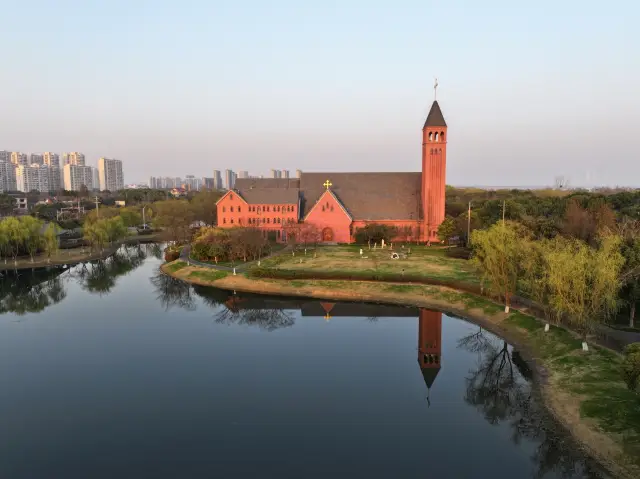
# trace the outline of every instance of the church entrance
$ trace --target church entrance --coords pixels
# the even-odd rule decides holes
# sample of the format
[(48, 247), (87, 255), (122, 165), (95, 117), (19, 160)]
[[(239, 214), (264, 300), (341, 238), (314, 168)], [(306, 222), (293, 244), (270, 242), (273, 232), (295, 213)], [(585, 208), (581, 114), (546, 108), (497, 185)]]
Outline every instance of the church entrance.
[(333, 231), (331, 228), (327, 227), (322, 230), (322, 241), (325, 242), (332, 242), (333, 240)]

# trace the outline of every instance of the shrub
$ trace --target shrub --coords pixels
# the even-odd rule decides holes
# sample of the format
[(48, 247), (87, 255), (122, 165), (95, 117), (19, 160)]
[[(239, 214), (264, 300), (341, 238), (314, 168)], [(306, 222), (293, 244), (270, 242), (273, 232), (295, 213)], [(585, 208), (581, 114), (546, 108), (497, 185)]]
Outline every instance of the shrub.
[(173, 249), (168, 249), (166, 250), (165, 251), (165, 261), (169, 262), (177, 260), (180, 256), (180, 251), (178, 250)]
[(629, 389), (635, 391), (640, 383), (640, 341), (627, 346), (624, 350), (624, 360), (622, 366), (623, 377)]
[(472, 249), (463, 247), (457, 247), (451, 248), (446, 249), (446, 256), (454, 258), (461, 259), (469, 260), (473, 251)]

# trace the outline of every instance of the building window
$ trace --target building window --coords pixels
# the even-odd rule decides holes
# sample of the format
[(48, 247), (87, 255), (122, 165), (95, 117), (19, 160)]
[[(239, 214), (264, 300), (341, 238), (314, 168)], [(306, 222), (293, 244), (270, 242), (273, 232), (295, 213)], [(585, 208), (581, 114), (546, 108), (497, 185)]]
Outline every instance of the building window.
[(230, 220), (231, 225), (232, 224), (234, 223), (234, 219), (232, 217)]
[(222, 210), (223, 213), (226, 212), (226, 207), (224, 206), (223, 205)]
[(234, 208), (232, 205), (230, 208), (230, 212), (234, 212)]
[(231, 201), (232, 199), (233, 201), (233, 194), (231, 194), (229, 196)]
[(326, 211), (325, 210), (325, 206), (323, 204), (322, 208), (322, 212)]
[(330, 208), (330, 211), (334, 212), (332, 211), (334, 211), (334, 207), (332, 205)]
[(226, 224), (226, 218), (223, 218), (223, 224)]
[(238, 206), (238, 212), (241, 212), (241, 208), (242, 207)]

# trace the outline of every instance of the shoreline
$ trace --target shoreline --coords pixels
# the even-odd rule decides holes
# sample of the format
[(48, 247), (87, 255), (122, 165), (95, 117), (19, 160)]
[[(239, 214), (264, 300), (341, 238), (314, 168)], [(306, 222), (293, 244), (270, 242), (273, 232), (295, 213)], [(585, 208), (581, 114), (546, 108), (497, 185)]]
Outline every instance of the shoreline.
[(34, 263), (31, 262), (29, 257), (19, 257), (17, 266), (14, 264), (13, 260), (8, 258), (6, 263), (0, 261), (0, 272), (33, 269), (41, 269), (58, 266), (73, 266), (84, 262), (105, 259), (115, 253), (122, 245), (129, 244), (137, 244), (152, 243), (161, 241), (159, 235), (153, 235), (136, 236), (123, 239), (99, 252), (92, 251), (89, 246), (64, 249), (59, 250), (59, 253), (64, 252), (76, 253), (81, 252), (78, 256), (69, 256), (66, 258), (56, 258), (48, 262), (46, 257), (39, 255), (34, 258)]
[(623, 448), (619, 438), (602, 430), (594, 420), (582, 417), (580, 411), (581, 396), (563, 388), (550, 365), (545, 363), (528, 330), (510, 321), (517, 315), (540, 321), (525, 308), (505, 314), (501, 306), (485, 298), (443, 286), (373, 282), (315, 280), (306, 281), (266, 279), (250, 279), (244, 276), (215, 273), (208, 275), (203, 268), (176, 262), (162, 264), (160, 269), (164, 274), (191, 284), (241, 292), (279, 296), (302, 297), (338, 301), (367, 302), (407, 305), (438, 310), (467, 319), (499, 336), (517, 348), (533, 373), (534, 389), (553, 418), (600, 466), (616, 477), (639, 477), (640, 468)]

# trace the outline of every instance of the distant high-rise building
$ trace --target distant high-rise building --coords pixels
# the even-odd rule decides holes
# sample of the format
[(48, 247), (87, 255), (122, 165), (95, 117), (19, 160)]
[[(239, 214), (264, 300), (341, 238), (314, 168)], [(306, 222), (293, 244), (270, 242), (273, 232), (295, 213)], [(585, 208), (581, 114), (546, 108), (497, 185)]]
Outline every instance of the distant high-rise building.
[(185, 178), (185, 188), (189, 191), (199, 191), (200, 189), (201, 183), (200, 178), (196, 178), (194, 175), (187, 175)]
[(248, 171), (240, 171), (238, 175), (238, 178), (249, 178), (249, 175)]
[(63, 153), (63, 166), (69, 164), (79, 166), (85, 166), (85, 154), (78, 152), (71, 152), (67, 153)]
[(99, 169), (95, 167), (92, 167), (93, 189), (95, 190), (99, 190), (100, 181), (99, 178)]
[(43, 164), (50, 166), (54, 166), (60, 168), (60, 159), (58, 154), (50, 152), (44, 152), (42, 156), (43, 158)]
[(16, 179), (15, 171), (17, 167), (9, 161), (0, 161), (0, 192), (17, 191)]
[(296, 176), (297, 178), (301, 178), (302, 172), (302, 170), (298, 169), (296, 171)]
[(93, 168), (89, 166), (76, 165), (72, 164), (65, 164), (63, 169), (64, 175), (64, 189), (72, 191), (79, 191), (84, 184), (90, 191), (94, 188), (93, 181)]
[(278, 178), (280, 174), (280, 171), (275, 169), (271, 169), (271, 177), (274, 178)]
[(58, 154), (50, 152), (44, 152), (42, 156), (43, 158), (43, 164), (49, 166), (49, 173), (50, 177), (49, 184), (50, 191), (54, 192), (59, 190), (63, 188), (62, 176), (60, 166), (60, 159)]
[(151, 176), (150, 175), (149, 182), (149, 188), (152, 189), (159, 189), (158, 182), (159, 178), (158, 178)]
[(233, 188), (235, 184), (236, 174), (232, 170), (228, 169), (226, 170), (225, 171), (225, 188), (229, 190), (233, 189)]
[(42, 165), (43, 163), (43, 156), (42, 154), (38, 154), (32, 153), (31, 155), (30, 153), (30, 158), (29, 163), (31, 164), (35, 164)]
[(18, 191), (27, 192), (36, 191), (45, 193), (50, 191), (49, 181), (50, 177), (50, 167), (34, 163), (28, 166), (22, 165), (18, 165), (16, 169), (16, 185)]
[(215, 170), (213, 171), (214, 185), (214, 189), (220, 190), (223, 189), (223, 185), (222, 176), (220, 170)]
[(280, 178), (288, 178), (290, 177), (289, 170), (283, 170), (282, 169)]
[(99, 187), (101, 191), (107, 190), (114, 192), (124, 188), (124, 183), (122, 165), (122, 161), (115, 159), (111, 159), (102, 157), (98, 161), (99, 183)]
[(26, 154), (24, 153), (16, 152), (12, 152), (11, 155), (11, 162), (15, 165), (28, 165), (28, 159)]
[(214, 186), (214, 178), (210, 177), (203, 177), (201, 180), (201, 188), (209, 190), (211, 190), (215, 189)]
[(11, 161), (11, 154), (12, 152), (5, 150), (0, 150), (0, 162), (5, 162), (10, 163)]

